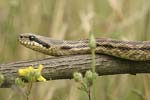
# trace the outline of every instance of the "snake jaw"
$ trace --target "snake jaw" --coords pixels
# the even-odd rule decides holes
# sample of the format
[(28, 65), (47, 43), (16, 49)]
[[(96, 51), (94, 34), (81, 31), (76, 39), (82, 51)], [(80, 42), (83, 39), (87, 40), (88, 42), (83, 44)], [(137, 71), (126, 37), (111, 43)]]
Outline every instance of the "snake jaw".
[(18, 38), (19, 42), (26, 47), (32, 49), (36, 51), (43, 52), (43, 53), (47, 52), (50, 46), (44, 42), (39, 40), (39, 39), (32, 34), (28, 33), (24, 33), (26, 34), (20, 34)]
[(20, 43), (26, 46), (26, 45), (29, 46), (40, 46), (41, 47), (42, 46), (46, 48), (50, 48), (50, 45), (43, 41), (39, 39), (38, 38), (38, 37), (33, 34), (29, 33), (23, 33), (25, 34), (20, 34), (18, 39)]

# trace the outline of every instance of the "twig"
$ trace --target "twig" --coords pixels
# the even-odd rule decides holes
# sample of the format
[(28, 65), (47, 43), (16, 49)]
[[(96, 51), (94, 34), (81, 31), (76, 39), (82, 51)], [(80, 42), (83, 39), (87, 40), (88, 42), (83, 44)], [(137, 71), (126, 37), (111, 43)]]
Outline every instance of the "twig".
[[(6, 64), (1, 64), (0, 67), (0, 73), (4, 75), (5, 79), (5, 81), (2, 85), (1, 87), (9, 87), (15, 83), (15, 78), (18, 77), (18, 70), (19, 68), (23, 68), (31, 65), (36, 66), (40, 64), (44, 65), (44, 68), (42, 73), (43, 75), (47, 80), (52, 79), (69, 79), (73, 77), (72, 74), (72, 73), (77, 71), (80, 72), (84, 73), (92, 67), (90, 67), (91, 63), (91, 55), (89, 54), (85, 54), (87, 55), (74, 55), (59, 57), (48, 58), (35, 60), (26, 61), (22, 61), (14, 62)], [(100, 75), (108, 75), (119, 74), (123, 74), (136, 73), (134, 74), (143, 73), (150, 73), (150, 61), (144, 61), (142, 62), (119, 59), (115, 57), (104, 55), (99, 55), (97, 54), (95, 58), (96, 66), (96, 72)]]

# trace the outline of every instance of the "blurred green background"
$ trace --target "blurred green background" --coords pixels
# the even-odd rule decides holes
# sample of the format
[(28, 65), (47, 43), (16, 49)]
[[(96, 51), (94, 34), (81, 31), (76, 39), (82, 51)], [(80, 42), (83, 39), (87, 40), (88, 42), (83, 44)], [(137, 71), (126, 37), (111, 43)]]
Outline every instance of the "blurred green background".
[[(0, 0), (0, 59), (0, 63), (6, 63), (14, 61), (31, 59), (35, 59), (47, 56), (28, 49), (20, 45), (17, 39), (19, 33), (29, 32), (46, 36), (58, 39), (75, 40), (79, 39), (88, 38), (89, 31), (94, 32), (96, 37), (104, 37), (117, 39), (124, 40), (140, 40), (138, 41), (150, 40), (150, 0)], [(134, 76), (130, 75), (123, 75), (103, 76), (99, 77), (96, 81), (96, 100), (150, 100), (150, 77), (147, 73)], [(78, 85), (72, 80), (56, 80), (43, 83), (36, 83), (33, 87), (32, 92), (30, 96), (30, 100), (86, 100), (88, 99), (85, 93), (77, 89)], [(15, 88), (16, 89), (0, 89), (0, 100), (24, 100), (20, 90)]]

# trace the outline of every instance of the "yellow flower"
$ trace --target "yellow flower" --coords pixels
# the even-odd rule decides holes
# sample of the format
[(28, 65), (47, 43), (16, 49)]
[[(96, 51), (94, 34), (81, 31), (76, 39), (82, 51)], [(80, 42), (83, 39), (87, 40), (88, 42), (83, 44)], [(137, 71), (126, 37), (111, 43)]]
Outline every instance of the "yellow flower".
[(36, 82), (36, 80), (41, 81), (46, 81), (46, 80), (41, 74), (42, 68), (43, 70), (43, 65), (39, 65), (38, 68), (34, 68), (31, 66), (28, 67), (23, 69), (19, 69), (18, 72), (20, 76), (23, 76), (29, 81), (33, 79), (35, 79)]
[(39, 76), (37, 80), (40, 81), (41, 81), (45, 82), (46, 80), (43, 76)]
[(34, 71), (40, 74), (41, 74), (42, 68), (43, 70), (43, 65), (40, 64), (38, 67), (38, 69), (34, 69)]
[(30, 72), (34, 70), (32, 66), (30, 66), (28, 67), (23, 69), (19, 69), (18, 72), (20, 76), (25, 76), (30, 73)]

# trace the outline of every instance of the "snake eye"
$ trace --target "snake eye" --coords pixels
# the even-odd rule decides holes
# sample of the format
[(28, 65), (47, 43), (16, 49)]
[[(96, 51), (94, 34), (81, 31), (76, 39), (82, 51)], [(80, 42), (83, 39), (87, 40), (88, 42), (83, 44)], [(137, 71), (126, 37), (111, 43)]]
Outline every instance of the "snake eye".
[(29, 40), (32, 41), (34, 41), (35, 40), (35, 36), (29, 36)]

